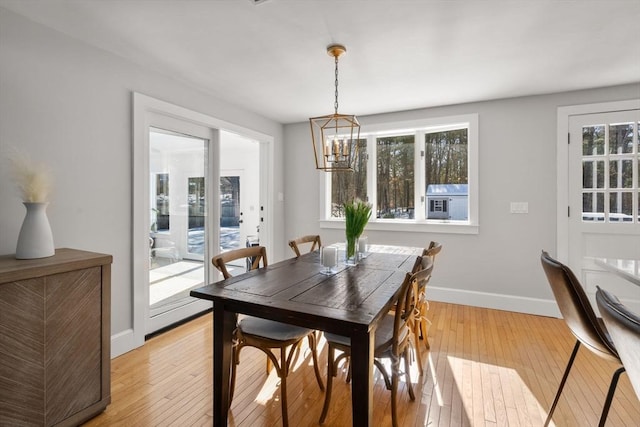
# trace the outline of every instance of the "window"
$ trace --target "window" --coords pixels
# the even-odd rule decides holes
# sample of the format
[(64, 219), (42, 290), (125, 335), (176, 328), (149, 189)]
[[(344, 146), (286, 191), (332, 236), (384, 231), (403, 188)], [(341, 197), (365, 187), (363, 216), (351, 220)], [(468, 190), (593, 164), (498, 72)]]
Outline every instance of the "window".
[(441, 226), (445, 232), (477, 233), (478, 216), (477, 181), (477, 115), (469, 115), (383, 125), (363, 126), (358, 146), (358, 155), (354, 172), (336, 172), (328, 174), (325, 181), (326, 199), (323, 227), (338, 228), (343, 215), (342, 204), (357, 198), (370, 202), (374, 208), (374, 214), (368, 225), (369, 229), (412, 230), (421, 227), (432, 232)]
[(415, 176), (414, 171), (415, 135), (404, 135), (402, 136), (389, 136), (376, 138), (377, 158), (377, 218), (392, 219), (398, 218), (409, 219), (414, 219), (414, 194)]
[(358, 149), (356, 159), (354, 163), (354, 172), (341, 172), (329, 173), (331, 181), (331, 217), (344, 217), (343, 204), (356, 198), (363, 200), (367, 200), (367, 139), (358, 139)]
[(582, 221), (619, 223), (626, 222), (636, 222), (638, 217), (638, 206), (634, 202), (634, 194), (639, 187), (638, 167), (634, 170), (634, 164), (640, 164), (640, 159), (637, 146), (634, 142), (634, 135), (638, 135), (638, 123), (632, 122), (628, 123), (588, 125), (582, 128)]
[[(430, 209), (427, 213), (427, 219), (445, 219), (457, 221), (467, 221), (469, 217), (468, 188), (468, 127), (461, 127), (456, 129), (425, 133), (425, 147), (424, 152), (426, 191), (426, 200), (430, 203), (431, 199), (440, 205), (440, 209)], [(449, 204), (451, 209), (446, 208)]]

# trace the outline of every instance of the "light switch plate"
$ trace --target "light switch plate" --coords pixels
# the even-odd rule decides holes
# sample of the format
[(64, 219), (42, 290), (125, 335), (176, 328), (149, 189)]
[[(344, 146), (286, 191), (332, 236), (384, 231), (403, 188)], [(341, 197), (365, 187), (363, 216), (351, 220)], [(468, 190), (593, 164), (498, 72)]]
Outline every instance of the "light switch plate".
[(524, 214), (528, 213), (528, 202), (511, 202), (510, 205), (510, 212), (513, 214)]

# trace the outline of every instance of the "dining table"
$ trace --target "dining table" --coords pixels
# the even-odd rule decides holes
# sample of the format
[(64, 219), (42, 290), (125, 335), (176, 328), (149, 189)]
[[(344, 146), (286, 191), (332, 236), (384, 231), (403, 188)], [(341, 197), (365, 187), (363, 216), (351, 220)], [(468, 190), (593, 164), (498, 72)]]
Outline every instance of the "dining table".
[[(351, 347), (352, 426), (370, 426), (375, 423), (372, 419), (373, 395), (374, 338), (378, 322), (388, 313), (399, 291), (406, 273), (411, 271), (417, 256), (421, 255), (423, 248), (381, 245), (369, 245), (366, 255), (355, 265), (346, 265), (342, 261), (328, 274), (321, 264), (319, 250), (260, 268), (245, 272), (191, 291), (190, 296), (213, 301), (213, 426), (226, 426), (230, 404), (230, 378), (234, 331), (238, 314), (244, 314), (350, 337)], [(340, 258), (344, 260), (344, 251), (340, 250)]]
[(640, 287), (640, 260), (632, 259), (608, 258), (593, 258), (595, 264), (616, 275)]

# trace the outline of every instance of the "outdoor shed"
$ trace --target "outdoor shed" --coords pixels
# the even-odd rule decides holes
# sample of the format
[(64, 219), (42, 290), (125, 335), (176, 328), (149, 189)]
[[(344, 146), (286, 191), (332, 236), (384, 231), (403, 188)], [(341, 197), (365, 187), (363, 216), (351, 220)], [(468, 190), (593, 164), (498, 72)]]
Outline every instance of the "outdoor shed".
[(468, 184), (431, 184), (427, 186), (426, 196), (427, 200), (427, 219), (468, 220)]

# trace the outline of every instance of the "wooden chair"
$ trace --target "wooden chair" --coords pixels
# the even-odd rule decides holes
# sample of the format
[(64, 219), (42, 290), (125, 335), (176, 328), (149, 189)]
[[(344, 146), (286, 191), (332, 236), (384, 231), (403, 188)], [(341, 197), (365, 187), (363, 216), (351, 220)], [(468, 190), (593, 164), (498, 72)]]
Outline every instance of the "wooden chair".
[[(427, 318), (427, 313), (429, 309), (429, 303), (426, 297), (426, 290), (430, 275), (427, 280), (419, 284), (416, 304), (418, 309), (416, 313), (416, 317), (414, 333), (415, 333), (416, 353), (420, 375), (423, 375), (422, 356), (419, 340), (422, 339), (427, 350), (431, 349), (428, 339), (428, 328), (432, 322)], [(416, 272), (427, 267), (430, 263), (432, 267), (435, 263), (435, 259), (442, 249), (442, 245), (439, 242), (431, 241), (428, 247), (423, 250), (422, 256), (417, 259), (411, 271)]]
[[(576, 339), (576, 343), (573, 350), (546, 420), (544, 426), (548, 426), (550, 422), (573, 363), (581, 344), (598, 356), (621, 365), (621, 362), (616, 349), (603, 323), (596, 316), (582, 286), (569, 267), (551, 258), (547, 252), (543, 251), (541, 255), (541, 263), (550, 285), (561, 313), (565, 322)], [(624, 367), (620, 367), (613, 375), (600, 419), (599, 426), (604, 426), (620, 374), (624, 371)]]
[(289, 241), (289, 245), (294, 252), (297, 258), (301, 255), (299, 246), (302, 245), (312, 243), (308, 252), (313, 252), (321, 247), (321, 240), (319, 235), (307, 235), (302, 237), (300, 237)]
[[(232, 355), (232, 369), (230, 383), (230, 403), (234, 393), (237, 367), (241, 349), (246, 346), (254, 347), (264, 352), (267, 356), (267, 366), (266, 370), (268, 374), (273, 364), (281, 381), (281, 402), (283, 426), (288, 426), (287, 402), (287, 392), (286, 381), (293, 359), (294, 354), (298, 350), (302, 340), (307, 336), (312, 356), (316, 379), (321, 390), (325, 390), (318, 367), (316, 334), (314, 330), (261, 318), (249, 316), (243, 316), (238, 320), (234, 338), (234, 347)], [(255, 246), (229, 251), (212, 257), (212, 263), (223, 275), (225, 279), (232, 277), (225, 266), (231, 261), (247, 258), (252, 260), (251, 270), (258, 269), (261, 262), (263, 267), (267, 267), (266, 249), (262, 246)], [(272, 350), (280, 349), (280, 362)], [(286, 353), (289, 346), (291, 351)]]
[(640, 316), (632, 312), (624, 305), (619, 301), (617, 297), (597, 286), (596, 300), (600, 313), (610, 335), (637, 396), (640, 400)]
[[(397, 397), (399, 377), (402, 373), (400, 369), (400, 359), (404, 357), (404, 373), (409, 394), (411, 400), (415, 400), (410, 374), (410, 349), (413, 344), (416, 295), (419, 283), (427, 279), (432, 269), (432, 265), (413, 274), (407, 273), (395, 301), (395, 310), (381, 320), (375, 334), (374, 364), (383, 376), (386, 388), (391, 391), (392, 422), (394, 427), (397, 427)], [(333, 377), (337, 375), (338, 365), (341, 360), (350, 356), (350, 338), (328, 333), (324, 333), (328, 346), (327, 386), (323, 408), (319, 422), (324, 423), (327, 415), (331, 397)], [(391, 359), (391, 379), (380, 359), (384, 358)], [(339, 349), (342, 353), (336, 358), (334, 353)]]

